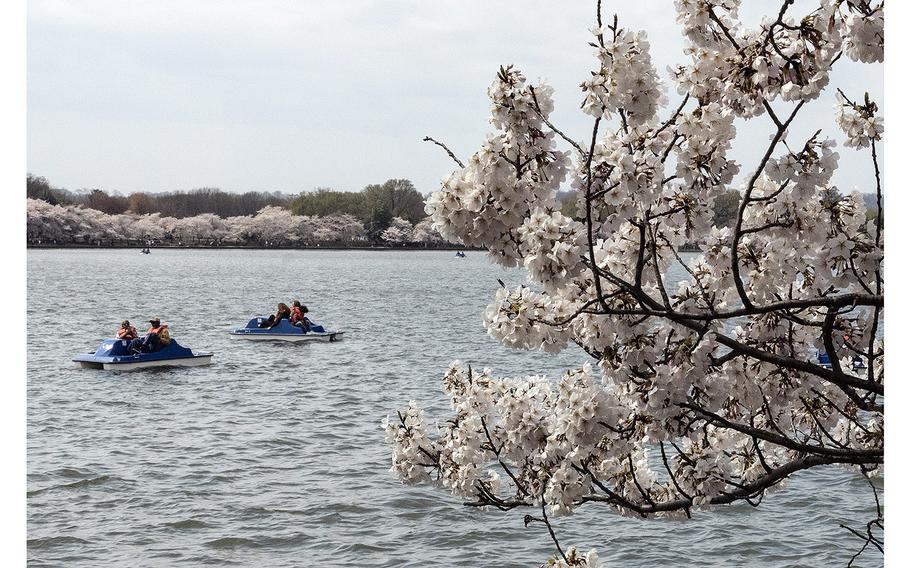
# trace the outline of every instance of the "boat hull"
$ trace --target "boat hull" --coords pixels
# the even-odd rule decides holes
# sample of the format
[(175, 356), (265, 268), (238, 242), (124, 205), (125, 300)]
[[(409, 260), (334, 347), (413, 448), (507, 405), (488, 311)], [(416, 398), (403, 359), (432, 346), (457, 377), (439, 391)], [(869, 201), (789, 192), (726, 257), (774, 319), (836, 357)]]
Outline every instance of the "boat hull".
[(230, 332), (230, 339), (257, 341), (275, 341), (298, 342), (336, 342), (342, 340), (344, 332), (319, 333), (295, 334), (265, 333), (256, 333)]
[(77, 361), (82, 368), (124, 371), (128, 371), (153, 368), (180, 367), (191, 367), (209, 365), (212, 360), (212, 355), (200, 355), (188, 358), (153, 361), (119, 362), (109, 362)]
[(238, 339), (256, 341), (278, 341), (299, 343), (300, 342), (336, 342), (342, 340), (345, 331), (326, 329), (307, 320), (310, 325), (309, 331), (305, 331), (300, 327), (291, 324), (287, 319), (283, 319), (269, 328), (260, 327), (268, 323), (264, 317), (255, 317), (250, 320), (246, 327), (233, 329), (229, 333), (231, 339)]
[(129, 341), (117, 339), (108, 339), (103, 341), (96, 351), (77, 355), (73, 359), (81, 368), (126, 371), (167, 367), (191, 367), (207, 365), (211, 363), (214, 354), (210, 352), (196, 353), (173, 340), (167, 345), (156, 351), (149, 353), (130, 353), (129, 348)]

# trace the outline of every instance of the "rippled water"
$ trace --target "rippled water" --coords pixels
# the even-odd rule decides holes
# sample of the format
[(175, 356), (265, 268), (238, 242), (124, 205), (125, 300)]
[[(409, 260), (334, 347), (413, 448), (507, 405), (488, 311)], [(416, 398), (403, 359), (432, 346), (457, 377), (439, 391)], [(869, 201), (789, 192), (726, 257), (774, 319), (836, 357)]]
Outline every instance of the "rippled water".
[[(222, 566), (538, 566), (553, 552), (542, 526), (522, 527), (522, 513), (471, 510), (440, 489), (401, 486), (388, 471), (389, 455), (379, 421), (412, 398), (424, 404), (430, 417), (445, 419), (450, 413), (439, 382), (449, 363), (456, 358), (507, 376), (544, 371), (553, 377), (587, 357), (575, 348), (556, 356), (507, 350), (484, 334), (480, 315), (501, 280), (517, 283), (523, 274), (491, 266), (480, 252), (459, 260), (449, 252), (158, 250), (143, 256), (136, 251), (30, 250), (28, 256), (28, 559), (32, 566)], [(597, 548), (609, 566), (845, 566), (859, 543), (838, 524), (861, 524), (875, 516), (866, 482), (845, 471), (833, 468), (800, 474), (756, 510), (745, 504), (705, 513), (685, 522), (620, 518), (595, 505), (583, 506), (581, 514), (554, 522), (563, 543)], [(124, 317), (136, 323), (160, 314), (182, 345), (216, 352), (209, 367), (120, 373), (78, 369), (69, 360), (75, 353), (94, 349), (102, 337), (112, 335)], [(225, 331), (294, 298), (307, 303), (316, 322), (347, 330), (344, 342), (292, 345), (231, 341)], [(862, 566), (881, 566), (878, 553), (864, 555)]]

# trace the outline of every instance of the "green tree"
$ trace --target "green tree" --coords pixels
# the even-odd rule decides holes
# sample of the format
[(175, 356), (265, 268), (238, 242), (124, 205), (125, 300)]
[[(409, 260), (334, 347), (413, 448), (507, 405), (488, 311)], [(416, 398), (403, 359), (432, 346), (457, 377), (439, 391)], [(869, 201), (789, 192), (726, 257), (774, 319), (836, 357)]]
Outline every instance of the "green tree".
[(379, 240), (380, 234), (390, 226), (394, 217), (388, 209), (377, 206), (371, 210), (368, 218), (365, 223), (365, 226), (368, 237), (372, 240)]
[(364, 221), (368, 213), (364, 205), (364, 196), (362, 192), (351, 192), (339, 191), (329, 188), (319, 187), (315, 191), (302, 193), (292, 200), (289, 205), (290, 210), (297, 215), (319, 216), (323, 217), (335, 214), (351, 214)]
[(416, 223), (426, 217), (424, 196), (417, 191), (412, 183), (406, 179), (391, 179), (380, 185), (369, 185), (363, 189), (366, 206), (369, 211), (380, 209), (390, 213), (389, 221), (396, 216), (405, 219), (412, 223)]

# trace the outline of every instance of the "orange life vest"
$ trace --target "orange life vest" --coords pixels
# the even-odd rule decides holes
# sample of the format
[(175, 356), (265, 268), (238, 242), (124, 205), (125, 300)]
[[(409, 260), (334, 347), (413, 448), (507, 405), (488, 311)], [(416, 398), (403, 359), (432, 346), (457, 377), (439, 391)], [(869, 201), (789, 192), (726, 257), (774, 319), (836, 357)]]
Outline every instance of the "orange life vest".
[(169, 343), (170, 339), (168, 328), (169, 327), (165, 324), (158, 325), (160, 326), (150, 328), (147, 333), (148, 334), (154, 333), (158, 335), (160, 343), (165, 345)]
[(137, 337), (137, 332), (135, 327), (131, 326), (127, 328), (121, 327), (118, 331), (118, 336), (117, 334), (118, 339), (130, 338), (131, 339)]

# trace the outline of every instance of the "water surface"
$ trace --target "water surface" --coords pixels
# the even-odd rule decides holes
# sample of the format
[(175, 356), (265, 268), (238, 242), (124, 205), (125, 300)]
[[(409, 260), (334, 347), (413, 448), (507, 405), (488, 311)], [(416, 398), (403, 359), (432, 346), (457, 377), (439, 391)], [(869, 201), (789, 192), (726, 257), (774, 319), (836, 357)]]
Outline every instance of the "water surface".
[[(578, 348), (555, 355), (509, 351), (484, 334), (480, 316), (501, 280), (520, 283), (523, 273), (496, 268), (479, 252), (458, 260), (451, 252), (181, 250), (155, 250), (148, 256), (132, 250), (29, 250), (28, 257), (28, 559), (31, 566), (464, 566), (539, 566), (553, 551), (542, 525), (522, 525), (523, 510), (504, 513), (467, 508), (442, 489), (402, 486), (389, 472), (389, 451), (378, 423), (388, 413), (418, 399), (432, 418), (445, 419), (451, 414), (439, 382), (450, 362), (456, 358), (507, 376), (544, 372), (553, 377), (587, 359)], [(621, 518), (594, 504), (554, 523), (563, 544), (597, 548), (608, 566), (845, 566), (859, 544), (838, 524), (863, 524), (875, 516), (864, 480), (837, 468), (801, 473), (756, 509), (744, 504), (700, 514), (685, 522)], [(75, 353), (94, 349), (102, 337), (111, 336), (125, 317), (136, 323), (160, 315), (182, 345), (216, 352), (209, 367), (120, 373), (78, 369), (69, 360)], [(294, 345), (231, 341), (226, 331), (295, 298), (308, 305), (315, 322), (347, 330), (344, 342)], [(861, 566), (881, 566), (878, 553), (865, 555)]]

